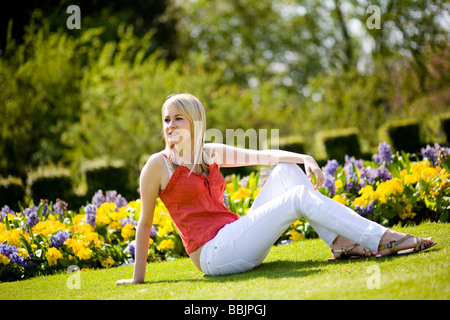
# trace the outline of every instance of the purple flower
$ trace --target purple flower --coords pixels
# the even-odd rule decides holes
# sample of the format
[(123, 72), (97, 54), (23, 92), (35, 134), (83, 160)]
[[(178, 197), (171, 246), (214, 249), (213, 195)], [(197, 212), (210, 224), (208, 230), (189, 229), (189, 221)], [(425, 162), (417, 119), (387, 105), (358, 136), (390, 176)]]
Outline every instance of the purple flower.
[(61, 247), (70, 236), (70, 233), (67, 231), (59, 231), (59, 232), (53, 235), (51, 239), (51, 246), (57, 248)]
[(442, 164), (441, 163), (446, 161), (448, 156), (450, 153), (450, 148), (442, 147), (438, 144), (436, 143), (433, 148), (429, 145), (426, 146), (426, 148), (421, 148), (421, 153), (424, 159), (428, 159), (434, 166), (438, 166)]
[(346, 172), (346, 184), (344, 190), (349, 191), (353, 189), (357, 192), (361, 189), (361, 186), (359, 182), (358, 176), (354, 169), (354, 166), (360, 165), (359, 161), (357, 162), (353, 161), (354, 159), (353, 157), (353, 160), (349, 159), (346, 163), (344, 167), (344, 171)]
[(105, 202), (105, 198), (104, 198), (102, 190), (98, 190), (94, 195), (91, 202), (95, 207), (98, 207)]
[(119, 208), (125, 206), (127, 206), (128, 203), (126, 199), (119, 194), (116, 198), (114, 202), (115, 202), (116, 207)]
[(376, 168), (372, 168), (367, 166), (365, 167), (363, 167), (360, 171), (360, 180), (364, 187), (367, 183), (368, 184), (372, 185), (375, 184), (375, 180), (378, 176), (378, 171)]
[(155, 239), (157, 235), (158, 229), (155, 225), (153, 225), (151, 230), (150, 237), (150, 238), (154, 240)]
[(11, 210), (9, 206), (5, 205), (4, 205), (1, 210), (0, 213), (0, 221), (1, 221), (6, 217), (7, 217), (8, 214), (12, 214), (15, 215), (15, 213), (12, 209)]
[(27, 218), (26, 225), (27, 227), (31, 227), (35, 226), (38, 222), (37, 211), (38, 209), (39, 208), (33, 205), (31, 208), (26, 208), (25, 210), (25, 214), (26, 220)]
[(326, 175), (325, 174), (325, 178), (324, 185), (328, 190), (330, 196), (334, 196), (336, 192), (335, 180), (334, 176)]
[(48, 200), (41, 200), (40, 203), (40, 205), (44, 206), (43, 207), (42, 211), (42, 215), (46, 215), (47, 214), (49, 205), (48, 204)]
[(377, 172), (380, 179), (380, 182), (384, 182), (392, 179), (393, 178), (392, 175), (387, 168), (383, 166), (384, 167), (381, 167), (377, 168)]
[(135, 244), (134, 242), (130, 242), (127, 247), (128, 253), (129, 251), (133, 260), (135, 259)]
[(128, 224), (132, 225), (137, 226), (137, 221), (136, 221), (132, 219), (128, 219), (125, 218), (121, 219), (121, 224), (123, 228), (126, 224)]
[(334, 176), (337, 170), (339, 165), (337, 161), (338, 160), (328, 160), (327, 163), (323, 169), (324, 174), (325, 178), (324, 185), (328, 190), (330, 196), (334, 196), (336, 191), (335, 182), (335, 178)]
[(328, 160), (326, 165), (325, 166), (323, 170), (324, 174), (327, 175), (334, 176), (338, 168), (338, 164), (339, 165), (337, 160)]
[(279, 244), (279, 246), (291, 244), (293, 241), (291, 240), (282, 240)]
[(371, 202), (365, 207), (366, 206), (362, 206), (356, 205), (354, 209), (360, 213), (360, 215), (364, 216), (370, 214), (372, 214), (374, 209), (374, 203), (376, 202)]
[(85, 208), (85, 215), (86, 223), (87, 223), (92, 226), (95, 226), (96, 216), (96, 211), (97, 207), (96, 206), (92, 204), (88, 204)]
[(356, 160), (356, 158), (354, 157), (350, 157), (347, 155), (345, 155), (345, 161), (346, 165), (349, 165), (353, 164), (359, 169), (361, 169), (364, 163), (364, 160), (362, 159)]
[(360, 171), (360, 178), (361, 184), (362, 186), (366, 186), (368, 184), (372, 185), (375, 184), (376, 180), (379, 180), (380, 182), (384, 182), (392, 179), (392, 175), (386, 167), (382, 166), (381, 167), (375, 168), (367, 167), (363, 167)]
[(0, 244), (0, 254), (7, 257), (15, 264), (19, 266), (26, 267), (29, 265), (24, 261), (24, 257), (20, 255), (18, 249), (14, 245), (6, 244)]
[(390, 145), (385, 142), (379, 144), (378, 149), (378, 153), (373, 155), (374, 162), (378, 165), (382, 165), (380, 164), (388, 165), (392, 160), (392, 153), (390, 150)]
[(109, 190), (111, 191), (106, 191), (106, 197), (105, 201), (106, 203), (115, 202), (117, 195), (117, 191), (113, 190)]
[(52, 207), (56, 214), (57, 214), (60, 216), (62, 216), (67, 210), (68, 205), (65, 201), (58, 199), (57, 199), (55, 203)]

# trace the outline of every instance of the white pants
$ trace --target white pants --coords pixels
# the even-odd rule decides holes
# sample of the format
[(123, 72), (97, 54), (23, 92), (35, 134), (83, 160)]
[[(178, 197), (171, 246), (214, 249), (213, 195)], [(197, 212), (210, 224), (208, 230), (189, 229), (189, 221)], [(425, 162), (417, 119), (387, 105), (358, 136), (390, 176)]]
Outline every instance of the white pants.
[(275, 167), (246, 215), (222, 228), (215, 237), (204, 245), (201, 251), (200, 258), (201, 270), (208, 275), (220, 275), (236, 273), (247, 271), (261, 264), (268, 254), (272, 246), (291, 224), (303, 216), (311, 225), (329, 247), (338, 235), (340, 235), (376, 252), (381, 238), (387, 229), (376, 223), (361, 216), (349, 208), (316, 191), (300, 167), (295, 164), (281, 163)]

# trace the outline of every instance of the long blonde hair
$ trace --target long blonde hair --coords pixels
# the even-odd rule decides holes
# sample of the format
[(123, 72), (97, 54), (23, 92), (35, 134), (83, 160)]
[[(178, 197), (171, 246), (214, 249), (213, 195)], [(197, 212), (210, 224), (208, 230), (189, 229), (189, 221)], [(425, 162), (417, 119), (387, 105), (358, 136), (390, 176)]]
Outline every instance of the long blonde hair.
[[(163, 124), (164, 126), (164, 109), (170, 106), (176, 112), (186, 117), (190, 121), (191, 135), (191, 139), (193, 142), (193, 155), (194, 165), (191, 172), (202, 173), (207, 173), (211, 160), (210, 156), (204, 147), (206, 128), (206, 115), (204, 107), (196, 97), (187, 93), (183, 93), (179, 94), (173, 94), (168, 96), (162, 107), (161, 111)], [(169, 162), (175, 169), (178, 165), (175, 160), (174, 149), (174, 145), (170, 144), (167, 137), (164, 132), (164, 136), (166, 147), (169, 153)]]

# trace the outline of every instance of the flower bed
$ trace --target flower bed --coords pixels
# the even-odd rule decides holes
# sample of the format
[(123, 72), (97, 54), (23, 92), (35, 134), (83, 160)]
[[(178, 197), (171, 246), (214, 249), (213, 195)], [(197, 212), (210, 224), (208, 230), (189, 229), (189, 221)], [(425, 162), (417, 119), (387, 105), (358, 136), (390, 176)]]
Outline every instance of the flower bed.
[[(0, 211), (0, 280), (5, 281), (21, 279), (41, 274), (49, 274), (65, 270), (72, 265), (82, 268), (104, 268), (132, 264), (134, 260), (134, 239), (140, 212), (140, 200), (128, 201), (114, 191), (99, 191), (93, 195), (92, 202), (76, 211), (67, 210), (67, 204), (62, 199), (53, 203), (43, 200), (38, 204), (31, 203), (19, 212), (14, 212), (7, 205)], [(422, 157), (411, 161), (411, 156), (404, 153), (391, 153), (389, 145), (384, 143), (379, 145), (379, 152), (373, 156), (374, 161), (365, 161), (347, 157), (344, 165), (340, 165), (334, 160), (329, 161), (324, 168), (326, 179), (324, 187), (318, 188), (322, 193), (353, 208), (362, 215), (386, 225), (400, 223), (417, 223), (424, 220), (449, 222), (450, 196), (449, 149), (437, 145), (421, 149)], [(187, 255), (174, 225), (163, 203), (158, 199), (156, 205), (148, 252), (148, 261), (173, 259)], [(224, 200), (230, 210), (240, 215), (245, 215), (271, 171), (254, 173), (241, 179), (237, 176), (227, 177), (227, 185)], [(305, 220), (298, 220), (278, 239), (277, 244), (284, 244), (317, 235)]]

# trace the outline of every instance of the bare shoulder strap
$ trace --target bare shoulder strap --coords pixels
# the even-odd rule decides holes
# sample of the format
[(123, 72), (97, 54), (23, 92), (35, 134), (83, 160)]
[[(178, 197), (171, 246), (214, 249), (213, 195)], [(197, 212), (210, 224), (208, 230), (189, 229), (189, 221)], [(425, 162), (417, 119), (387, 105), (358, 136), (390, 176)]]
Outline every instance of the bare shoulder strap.
[(167, 156), (164, 154), (162, 154), (169, 173), (169, 180), (173, 174), (173, 171), (169, 163), (168, 164)]

